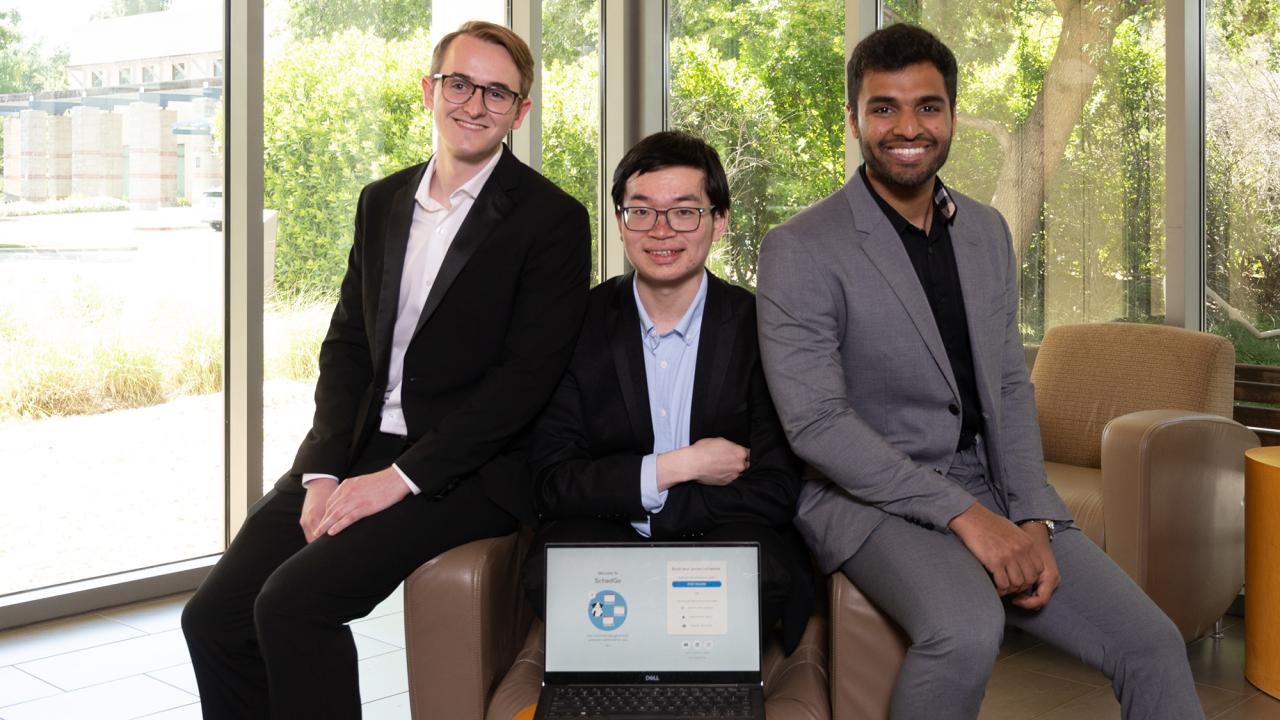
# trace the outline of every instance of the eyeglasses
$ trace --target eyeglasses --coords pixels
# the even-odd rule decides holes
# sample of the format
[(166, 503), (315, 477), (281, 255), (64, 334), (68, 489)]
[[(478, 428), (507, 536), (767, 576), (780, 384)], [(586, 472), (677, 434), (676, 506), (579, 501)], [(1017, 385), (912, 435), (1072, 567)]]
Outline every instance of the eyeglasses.
[(655, 227), (659, 216), (664, 217), (669, 228), (675, 232), (691, 232), (697, 230), (700, 226), (702, 216), (712, 208), (694, 207), (674, 207), (663, 210), (647, 207), (636, 206), (632, 207), (619, 207), (625, 227), (630, 230), (639, 232), (648, 231)]
[(503, 87), (494, 85), (480, 85), (458, 75), (437, 73), (430, 76), (437, 81), (441, 81), (442, 95), (448, 102), (459, 105), (467, 103), (477, 90), (481, 91), (482, 105), (490, 112), (497, 114), (508, 114), (522, 95)]

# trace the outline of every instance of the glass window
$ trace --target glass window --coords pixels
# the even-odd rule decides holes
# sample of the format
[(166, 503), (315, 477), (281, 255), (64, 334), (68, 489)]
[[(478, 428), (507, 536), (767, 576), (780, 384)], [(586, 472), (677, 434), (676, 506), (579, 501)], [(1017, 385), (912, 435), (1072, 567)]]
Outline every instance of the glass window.
[(121, 68), (118, 73), (118, 85), (127, 85), (131, 83), (131, 68)]
[(1164, 313), (1164, 17), (1162, 4), (1070, 2), (1066, 19), (1058, 10), (1064, 4), (1041, 0), (959, 4), (933, 0), (888, 0), (883, 23), (915, 22), (937, 33), (955, 52), (959, 65), (958, 125), (948, 165), (939, 173), (947, 184), (1000, 210), (1009, 224), (1021, 266), (1021, 323), (1024, 339), (1037, 342), (1049, 325), (1111, 321), (1162, 322)]
[(212, 76), (215, 78), (222, 78), (224, 72), (222, 59), (214, 59), (212, 67)]
[(186, 80), (186, 68), (185, 63), (176, 63), (172, 65), (172, 80), (177, 81)]
[(432, 46), (431, 21), (433, 2), (382, 0), (357, 4), (339, 4), (323, 0), (300, 0), (268, 5), (265, 27), (264, 112), (264, 228), (269, 275), (264, 322), (264, 485), (268, 489), (289, 466), (311, 423), (319, 346), (330, 320), (351, 245), (356, 202), (363, 185), (429, 158), (432, 150), (432, 122), (423, 106), (420, 80), (429, 70)]
[[(5, 461), (5, 495), (0, 504), (0, 595), (207, 555), (224, 549), (224, 239), (207, 224), (211, 209), (188, 201), (222, 185), (222, 166), (208, 128), (221, 126), (222, 99), (200, 89), (171, 91), (159, 102), (138, 102), (136, 92), (68, 93), (71, 77), (83, 77), (90, 61), (94, 86), (103, 86), (116, 65), (153, 51), (156, 63), (176, 45), (194, 54), (223, 51), (222, 3), (205, 1), (146, 16), (94, 17), (101, 4), (23, 1), (14, 41), (33, 64), (30, 74), (0, 74), (4, 180), (0, 238), (0, 455)], [(163, 44), (157, 43), (155, 27), (163, 27)], [(202, 160), (199, 171), (180, 164)]]
[(156, 82), (156, 66), (146, 65), (142, 69), (142, 83), (152, 83)]
[(845, 3), (841, 0), (809, 0), (781, 3), (770, 0), (670, 0), (669, 11), (670, 126), (701, 136), (718, 150), (729, 177), (733, 200), (729, 230), (708, 259), (712, 271), (731, 282), (754, 288), (759, 243), (765, 231), (840, 187), (845, 180), (843, 106)]
[(599, 63), (600, 0), (542, 0), (542, 70), (540, 78), (542, 93), (542, 172), (585, 205), (591, 217), (592, 239), (592, 284), (599, 281), (599, 169), (600, 156)]
[(1280, 127), (1242, 109), (1275, 107), (1280, 98), (1280, 1), (1270, 0), (1246, 4), (1212, 0), (1206, 4), (1205, 151), (1205, 283), (1207, 329), (1233, 340), (1238, 364), (1280, 366), (1280, 223)]
[(104, 72), (99, 70), (91, 71), (91, 87), (97, 88), (104, 86)]

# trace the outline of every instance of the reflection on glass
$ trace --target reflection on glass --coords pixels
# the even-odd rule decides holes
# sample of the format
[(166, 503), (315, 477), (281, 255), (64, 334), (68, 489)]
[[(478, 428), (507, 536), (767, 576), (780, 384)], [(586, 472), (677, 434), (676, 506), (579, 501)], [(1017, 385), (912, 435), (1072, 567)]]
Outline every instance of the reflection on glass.
[(1280, 2), (1270, 0), (1246, 6), (1214, 0), (1206, 4), (1205, 152), (1206, 286), (1208, 330), (1234, 340), (1238, 363), (1280, 366), (1280, 231), (1280, 128), (1273, 122), (1263, 122), (1243, 108), (1271, 108), (1280, 103), (1280, 9)]
[[(0, 595), (219, 552), (223, 542), (223, 237), (209, 225), (200, 204), (223, 183), (221, 138), (222, 82), (212, 74), (224, 46), (220, 0), (174, 0), (162, 3), (46, 2), (21, 0), (0, 13), (0, 34), (16, 37), (10, 48), (23, 57), (21, 73), (0, 73), (0, 116), (3, 120), (3, 194), (0, 198), (0, 457), (5, 458), (0, 493)], [(169, 83), (161, 94), (125, 84), (135, 64), (176, 61), (186, 68), (186, 79)]]
[(888, 0), (883, 23), (914, 22), (938, 34), (955, 52), (960, 67), (957, 130), (949, 162), (940, 174), (948, 184), (998, 209), (1007, 218), (1021, 265), (1021, 321), (1024, 340), (1037, 341), (1047, 327), (1067, 323), (1114, 321), (1160, 322), (1164, 314), (1164, 6), (1114, 0), (1002, 1), (991, 3), (948, 3), (935, 0)]
[(419, 0), (377, 0), (371, 3), (333, 3), (326, 0), (272, 1), (266, 8), (264, 99), (264, 208), (276, 219), (264, 320), (264, 487), (269, 489), (291, 465), (295, 451), (311, 424), (314, 386), (318, 375), (316, 356), (334, 306), (351, 245), (356, 203), (363, 185), (429, 158), (432, 145), (432, 121), (423, 107), (420, 80), (429, 70), (432, 44), (429, 32), (432, 3)]
[(542, 173), (587, 207), (591, 220), (592, 242), (592, 284), (599, 281), (598, 223), (599, 141), (599, 50), (600, 0), (543, 0), (542, 5), (542, 130)]
[(730, 281), (754, 289), (759, 242), (767, 230), (841, 186), (844, 181), (844, 2), (837, 0), (799, 0), (783, 3), (759, 0), (670, 0), (669, 6), (670, 127), (701, 136), (718, 150), (730, 181), (732, 204), (729, 229), (708, 260), (712, 271)]

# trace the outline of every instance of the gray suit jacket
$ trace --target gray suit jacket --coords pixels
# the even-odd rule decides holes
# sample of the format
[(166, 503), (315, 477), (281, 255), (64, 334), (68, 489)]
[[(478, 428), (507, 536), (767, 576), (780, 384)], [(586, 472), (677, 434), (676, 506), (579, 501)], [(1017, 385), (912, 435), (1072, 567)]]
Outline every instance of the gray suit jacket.
[[(956, 382), (929, 304), (898, 234), (874, 200), (859, 173), (841, 189), (768, 233), (762, 242), (758, 274), (759, 339), (767, 380), (792, 447), (821, 477), (809, 478), (799, 500), (796, 522), (824, 572), (831, 572), (855, 553), (876, 525), (890, 513), (941, 531), (975, 499), (946, 476), (958, 441), (962, 417), (948, 408), (961, 402)], [(995, 209), (951, 191), (958, 208), (950, 230), (965, 306), (994, 494), (1012, 521), (1040, 518), (1068, 521), (1070, 513), (1045, 478), (1036, 412), (1018, 328), (1017, 267), (1007, 224)]]

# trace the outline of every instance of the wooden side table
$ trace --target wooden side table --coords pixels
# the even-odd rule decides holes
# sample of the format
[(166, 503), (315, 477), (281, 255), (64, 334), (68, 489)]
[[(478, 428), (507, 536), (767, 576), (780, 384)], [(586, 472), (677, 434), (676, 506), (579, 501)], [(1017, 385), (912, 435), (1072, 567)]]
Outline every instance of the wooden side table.
[(1246, 474), (1245, 505), (1246, 509), (1245, 676), (1252, 684), (1273, 697), (1280, 698), (1280, 446), (1256, 448), (1246, 451)]

